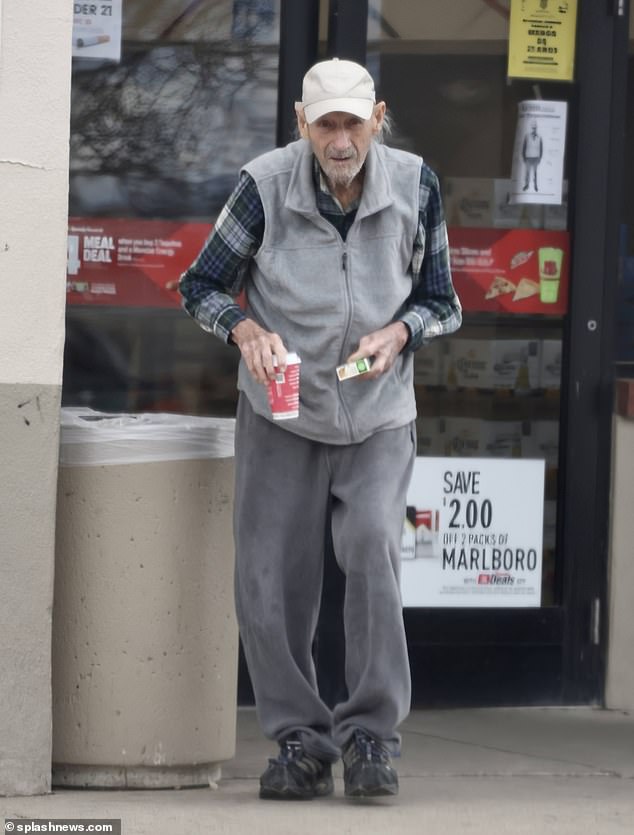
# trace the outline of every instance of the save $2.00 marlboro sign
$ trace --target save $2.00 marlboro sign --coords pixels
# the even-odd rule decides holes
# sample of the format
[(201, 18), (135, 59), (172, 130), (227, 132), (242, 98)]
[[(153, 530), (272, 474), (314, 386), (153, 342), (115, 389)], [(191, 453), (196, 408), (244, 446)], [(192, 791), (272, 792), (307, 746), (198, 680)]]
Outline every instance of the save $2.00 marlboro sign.
[(408, 508), (403, 533), (401, 553), (401, 587), (404, 607), (539, 607), (541, 599), (542, 548), (544, 496), (544, 460), (529, 460), (418, 457), (416, 461), (408, 495)]

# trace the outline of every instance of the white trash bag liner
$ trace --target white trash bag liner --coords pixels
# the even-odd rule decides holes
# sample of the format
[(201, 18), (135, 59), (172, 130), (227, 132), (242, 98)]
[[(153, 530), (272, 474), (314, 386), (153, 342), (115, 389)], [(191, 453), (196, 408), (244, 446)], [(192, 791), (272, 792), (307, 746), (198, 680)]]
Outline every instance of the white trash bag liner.
[(63, 407), (61, 413), (60, 466), (89, 466), (144, 463), (149, 462), (233, 457), (234, 451), (235, 419), (191, 416), (165, 413), (111, 414), (80, 407)]

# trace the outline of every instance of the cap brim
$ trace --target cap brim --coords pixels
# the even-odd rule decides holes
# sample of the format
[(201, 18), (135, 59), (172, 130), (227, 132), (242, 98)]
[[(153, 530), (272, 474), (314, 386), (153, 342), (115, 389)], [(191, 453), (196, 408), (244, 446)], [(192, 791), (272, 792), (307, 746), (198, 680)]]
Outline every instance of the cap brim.
[(374, 108), (375, 102), (369, 99), (349, 98), (338, 98), (336, 99), (329, 99), (304, 106), (304, 117), (309, 124), (328, 113), (335, 112), (342, 112), (349, 113), (364, 120), (370, 118)]

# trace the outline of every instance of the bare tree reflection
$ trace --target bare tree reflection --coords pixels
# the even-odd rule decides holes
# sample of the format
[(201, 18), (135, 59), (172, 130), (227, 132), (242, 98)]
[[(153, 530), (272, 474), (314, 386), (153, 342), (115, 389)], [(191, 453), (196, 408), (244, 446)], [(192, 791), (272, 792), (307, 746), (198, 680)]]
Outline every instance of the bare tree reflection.
[(77, 63), (73, 78), (71, 130), (71, 213), (76, 214), (133, 214), (158, 217), (208, 217), (223, 204), (241, 166), (249, 159), (274, 145), (278, 62), (277, 47), (257, 46), (245, 40), (226, 43), (127, 44), (120, 65)]

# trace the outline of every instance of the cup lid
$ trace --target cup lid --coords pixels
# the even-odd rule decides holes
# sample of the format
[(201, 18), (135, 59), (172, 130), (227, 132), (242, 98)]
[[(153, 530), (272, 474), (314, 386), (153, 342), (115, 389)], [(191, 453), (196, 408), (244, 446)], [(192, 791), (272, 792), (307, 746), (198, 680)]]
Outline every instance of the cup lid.
[[(286, 365), (293, 364), (301, 364), (301, 360), (299, 356), (296, 352), (287, 352)], [(277, 356), (273, 353), (272, 358), (274, 366), (277, 366)]]

